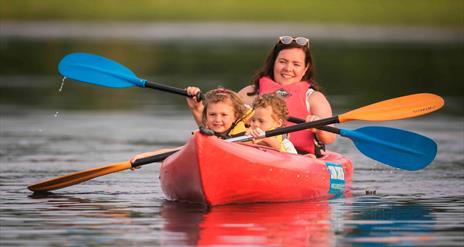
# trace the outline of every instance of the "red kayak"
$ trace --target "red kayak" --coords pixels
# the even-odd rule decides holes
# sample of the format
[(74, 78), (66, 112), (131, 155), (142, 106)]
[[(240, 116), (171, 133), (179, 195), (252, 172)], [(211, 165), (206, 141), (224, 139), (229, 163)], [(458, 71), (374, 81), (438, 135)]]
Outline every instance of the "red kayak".
[(284, 153), (274, 149), (258, 145), (228, 142), (213, 136), (196, 133), (180, 151), (167, 158), (162, 164), (160, 170), (160, 180), (162, 189), (169, 200), (205, 204), (213, 206), (218, 205), (242, 203), (267, 202), (279, 202), (298, 201), (330, 198), (344, 193), (348, 190), (352, 180), (353, 168), (350, 160), (339, 154), (328, 151), (324, 157), (317, 159), (295, 154)]

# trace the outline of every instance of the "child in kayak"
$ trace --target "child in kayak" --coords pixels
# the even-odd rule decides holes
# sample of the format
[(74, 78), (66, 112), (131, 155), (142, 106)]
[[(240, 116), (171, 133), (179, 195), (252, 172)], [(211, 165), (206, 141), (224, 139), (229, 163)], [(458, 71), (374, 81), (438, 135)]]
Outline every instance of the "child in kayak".
[[(254, 113), (249, 122), (250, 128), (246, 133), (256, 138), (262, 135), (266, 131), (272, 130), (284, 126), (288, 115), (288, 109), (285, 100), (280, 97), (275, 93), (270, 93), (257, 96), (253, 104)], [(283, 135), (253, 140), (253, 143), (275, 148), (283, 152), (297, 153), (295, 148), (288, 138)]]
[[(246, 123), (251, 116), (252, 112), (251, 109), (247, 108), (236, 92), (223, 88), (219, 88), (210, 91), (205, 94), (203, 103), (202, 101), (203, 108), (201, 116), (201, 122), (198, 126), (212, 130), (216, 136), (224, 139), (246, 131)], [(193, 104), (198, 104), (198, 102), (190, 102), (196, 99), (190, 99), (189, 106)]]
[[(246, 107), (238, 95), (233, 91), (223, 88), (218, 88), (205, 93), (203, 102), (196, 101), (196, 97), (187, 99), (189, 107), (193, 107), (197, 109), (201, 109), (201, 121), (197, 121), (198, 126), (204, 128), (208, 129), (214, 132), (214, 135), (224, 139), (237, 134), (245, 132), (246, 130), (245, 124), (251, 116), (251, 110)], [(175, 149), (162, 149), (154, 151), (138, 154), (131, 159), (131, 163), (135, 162), (135, 160), (174, 150)]]

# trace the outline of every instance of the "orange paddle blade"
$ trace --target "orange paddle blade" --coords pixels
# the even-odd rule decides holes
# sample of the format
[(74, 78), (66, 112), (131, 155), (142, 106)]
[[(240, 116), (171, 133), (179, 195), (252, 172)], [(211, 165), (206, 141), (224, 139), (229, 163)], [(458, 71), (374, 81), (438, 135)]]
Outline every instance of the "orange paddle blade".
[(429, 93), (420, 93), (418, 94), (408, 95), (379, 102), (356, 109), (338, 116), (340, 124), (341, 123), (353, 120), (378, 121), (385, 121), (402, 119), (414, 117), (430, 113), (439, 109), (445, 104), (443, 98), (437, 95)]
[(28, 186), (28, 189), (35, 192), (44, 192), (58, 189), (71, 186), (91, 179), (97, 177), (116, 172), (132, 168), (131, 163), (127, 161), (128, 162), (123, 162), (109, 165), (101, 167), (73, 173), (44, 181), (33, 185)]

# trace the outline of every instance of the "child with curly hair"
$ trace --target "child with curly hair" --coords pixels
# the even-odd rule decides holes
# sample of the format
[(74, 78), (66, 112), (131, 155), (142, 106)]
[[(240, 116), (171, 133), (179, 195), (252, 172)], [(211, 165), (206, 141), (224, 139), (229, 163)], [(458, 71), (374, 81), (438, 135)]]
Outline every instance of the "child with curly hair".
[[(272, 130), (276, 128), (282, 127), (285, 125), (288, 114), (288, 109), (285, 100), (283, 99), (275, 93), (270, 93), (257, 96), (253, 104), (254, 113), (249, 122), (251, 128), (247, 130), (247, 134), (257, 138), (265, 131)], [(294, 146), (287, 137), (283, 135), (253, 140), (254, 143), (275, 148), (284, 152), (295, 153), (296, 155), (297, 152)]]

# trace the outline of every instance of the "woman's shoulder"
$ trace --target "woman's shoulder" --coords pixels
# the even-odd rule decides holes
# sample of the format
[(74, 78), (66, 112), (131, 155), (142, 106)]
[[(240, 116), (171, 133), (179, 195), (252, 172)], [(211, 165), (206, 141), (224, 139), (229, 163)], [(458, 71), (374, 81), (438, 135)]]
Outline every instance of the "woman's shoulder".
[[(326, 96), (321, 92), (316, 90), (314, 90), (310, 88), (307, 93), (308, 98), (308, 100), (315, 100), (317, 101), (322, 100), (326, 100)], [(308, 94), (308, 92), (309, 92), (311, 93)]]
[(331, 111), (331, 107), (330, 103), (327, 98), (322, 92), (318, 91), (314, 91), (308, 98), (307, 100), (309, 105), (308, 109), (311, 109), (311, 113), (312, 112), (324, 117), (329, 116), (333, 113)]

